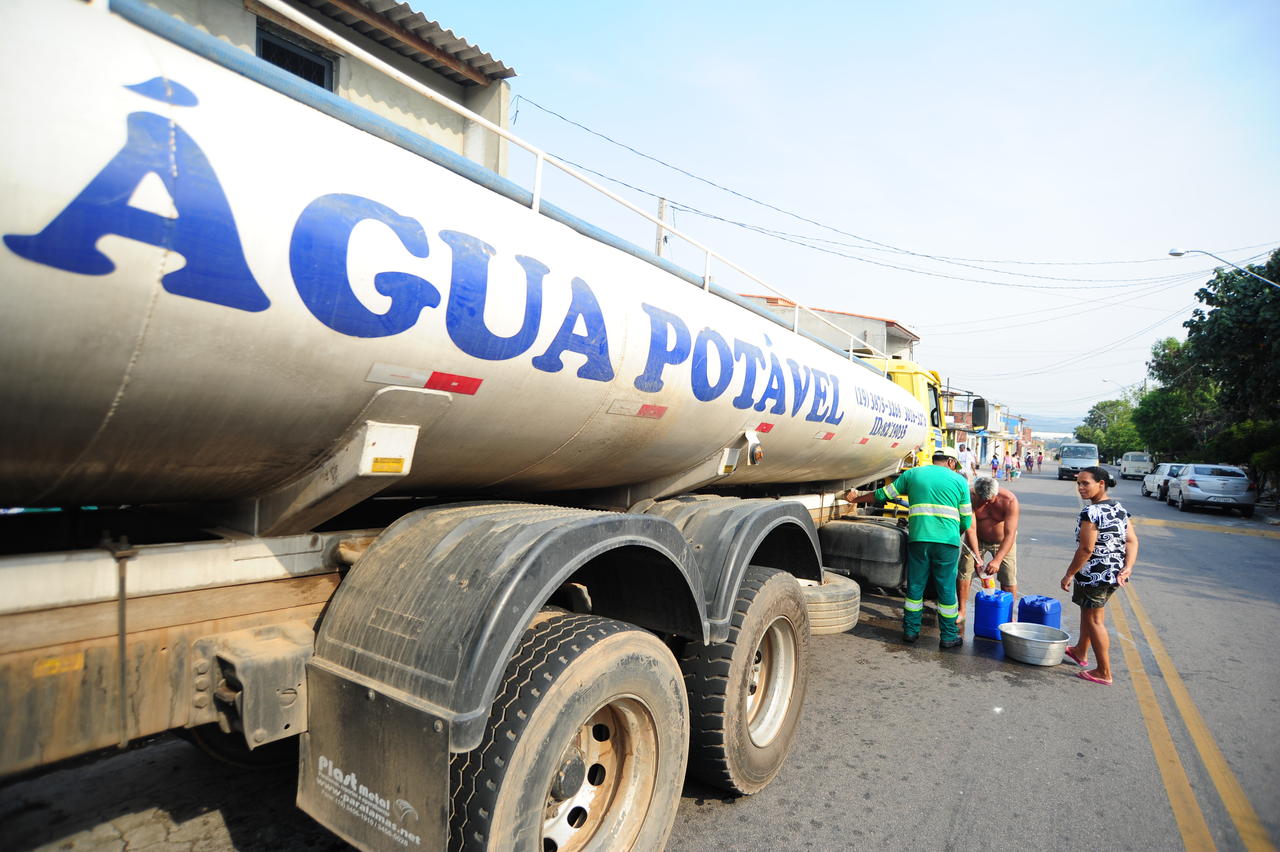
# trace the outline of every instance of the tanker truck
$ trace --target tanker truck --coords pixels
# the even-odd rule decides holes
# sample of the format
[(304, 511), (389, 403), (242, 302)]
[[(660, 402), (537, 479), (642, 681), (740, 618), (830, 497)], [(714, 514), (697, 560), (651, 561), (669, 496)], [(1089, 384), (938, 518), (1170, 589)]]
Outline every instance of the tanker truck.
[[(0, 93), (9, 131), (0, 138), (0, 359), (0, 541), (0, 775), (19, 772), (166, 731), (185, 731), (207, 749), (244, 760), (296, 743), (299, 806), (359, 849), (660, 849), (670, 833), (685, 771), (736, 794), (756, 793), (774, 777), (792, 745), (807, 683), (808, 617), (800, 582), (822, 583), (824, 558), (816, 531), (841, 490), (891, 474), (927, 432), (922, 406), (866, 363), (755, 310), (712, 283), (552, 206), (528, 189), (137, 0), (11, 0), (0, 14), (11, 74)], [(362, 47), (333, 37), (324, 42), (359, 58)], [(260, 5), (309, 21), (281, 0)]]

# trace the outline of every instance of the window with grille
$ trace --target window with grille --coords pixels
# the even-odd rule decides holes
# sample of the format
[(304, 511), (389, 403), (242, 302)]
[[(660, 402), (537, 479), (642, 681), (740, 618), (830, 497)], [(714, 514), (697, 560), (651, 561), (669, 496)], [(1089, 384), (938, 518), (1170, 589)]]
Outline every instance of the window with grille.
[(257, 56), (285, 70), (328, 90), (333, 91), (333, 61), (316, 50), (307, 47), (293, 40), (287, 39), (265, 29), (260, 22), (257, 32)]

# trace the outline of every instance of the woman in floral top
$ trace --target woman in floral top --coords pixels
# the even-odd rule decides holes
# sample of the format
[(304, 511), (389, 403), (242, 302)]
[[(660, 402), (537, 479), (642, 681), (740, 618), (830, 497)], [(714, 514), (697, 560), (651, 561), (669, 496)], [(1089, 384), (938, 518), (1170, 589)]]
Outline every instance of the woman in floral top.
[(1117, 588), (1128, 583), (1138, 552), (1138, 539), (1129, 520), (1129, 514), (1120, 503), (1108, 497), (1107, 489), (1116, 485), (1114, 478), (1101, 467), (1088, 467), (1076, 475), (1077, 492), (1087, 503), (1078, 516), (1076, 527), (1077, 550), (1060, 584), (1064, 591), (1070, 590), (1073, 579), (1072, 602), (1080, 606), (1080, 626), (1077, 644), (1066, 649), (1066, 655), (1081, 667), (1087, 667), (1090, 647), (1094, 649), (1097, 662), (1095, 670), (1078, 672), (1078, 677), (1099, 684), (1108, 685), (1112, 683), (1109, 655), (1109, 638), (1104, 620), (1106, 603)]

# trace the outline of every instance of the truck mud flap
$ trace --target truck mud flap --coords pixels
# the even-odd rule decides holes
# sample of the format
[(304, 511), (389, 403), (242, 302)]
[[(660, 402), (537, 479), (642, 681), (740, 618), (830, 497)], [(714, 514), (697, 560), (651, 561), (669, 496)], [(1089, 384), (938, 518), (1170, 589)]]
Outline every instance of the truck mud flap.
[(867, 584), (889, 590), (901, 589), (906, 583), (907, 533), (894, 522), (876, 519), (840, 519), (823, 525), (818, 531), (824, 562), (830, 568)]
[(358, 848), (444, 849), (448, 823), (449, 755), (473, 750), (483, 742), (492, 702), (519, 639), (551, 595), (570, 577), (579, 578), (595, 614), (617, 617), (655, 631), (703, 641), (708, 634), (692, 550), (675, 526), (663, 518), (513, 503), (484, 502), (436, 506), (409, 513), (382, 532), (350, 570), (330, 602), (317, 634), (314, 654), (308, 665), (308, 729), (300, 753), (299, 806)]
[(308, 664), (310, 731), (300, 738), (298, 806), (341, 838), (362, 850), (398, 848), (412, 850), (440, 850), (446, 847), (449, 803), (447, 730), (442, 719), (395, 695), (366, 684), (351, 672), (342, 673), (322, 663)]

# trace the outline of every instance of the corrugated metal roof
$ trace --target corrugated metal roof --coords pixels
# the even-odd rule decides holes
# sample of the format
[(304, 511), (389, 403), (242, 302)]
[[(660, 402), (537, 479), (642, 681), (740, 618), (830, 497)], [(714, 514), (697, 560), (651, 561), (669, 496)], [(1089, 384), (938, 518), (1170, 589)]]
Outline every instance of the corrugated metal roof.
[(391, 0), (301, 0), (307, 5), (323, 14), (336, 20), (406, 57), (464, 86), (477, 85), (515, 76), (515, 70), (411, 8), (408, 4)]

